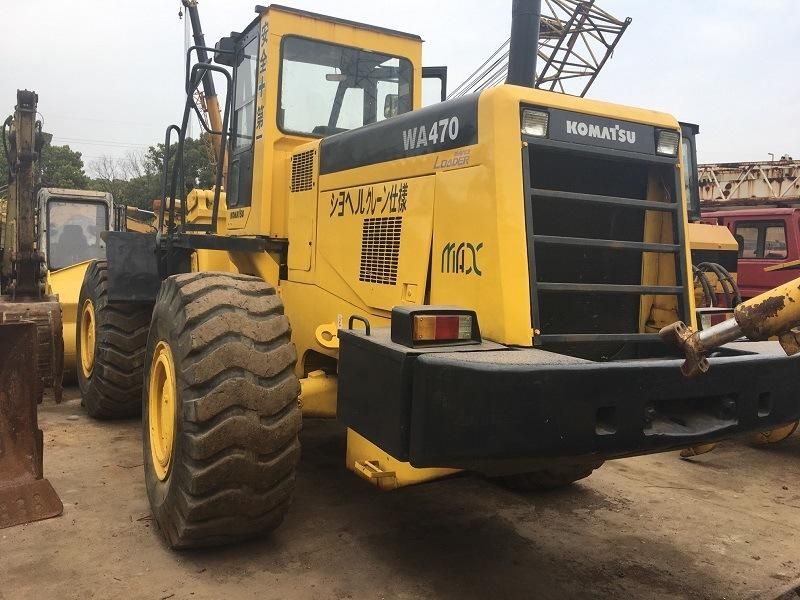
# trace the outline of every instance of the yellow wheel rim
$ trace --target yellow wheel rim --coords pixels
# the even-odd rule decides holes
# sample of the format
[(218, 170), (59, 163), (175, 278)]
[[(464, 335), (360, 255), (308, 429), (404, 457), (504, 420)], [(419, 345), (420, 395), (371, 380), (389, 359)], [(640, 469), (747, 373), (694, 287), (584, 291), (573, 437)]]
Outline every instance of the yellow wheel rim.
[(96, 329), (95, 312), (93, 303), (90, 299), (86, 299), (81, 309), (81, 318), (80, 337), (81, 347), (80, 358), (82, 371), (85, 378), (90, 378), (93, 370), (95, 357), (96, 335), (95, 333)]
[(177, 399), (175, 370), (172, 353), (169, 344), (161, 340), (156, 346), (150, 373), (148, 389), (148, 418), (151, 458), (155, 472), (159, 480), (164, 481), (169, 474), (172, 458), (176, 424), (176, 409)]

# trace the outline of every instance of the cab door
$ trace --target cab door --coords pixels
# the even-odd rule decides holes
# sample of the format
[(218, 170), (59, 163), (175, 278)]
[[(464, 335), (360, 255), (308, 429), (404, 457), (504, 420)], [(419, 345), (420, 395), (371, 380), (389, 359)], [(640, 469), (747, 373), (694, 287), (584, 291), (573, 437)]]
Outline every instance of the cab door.
[(235, 209), (250, 207), (252, 203), (253, 153), (256, 112), (256, 69), (258, 64), (259, 34), (259, 26), (254, 26), (238, 41), (234, 61), (234, 87), (232, 132), (230, 148), (228, 175), (228, 187), (226, 198), (228, 208)]

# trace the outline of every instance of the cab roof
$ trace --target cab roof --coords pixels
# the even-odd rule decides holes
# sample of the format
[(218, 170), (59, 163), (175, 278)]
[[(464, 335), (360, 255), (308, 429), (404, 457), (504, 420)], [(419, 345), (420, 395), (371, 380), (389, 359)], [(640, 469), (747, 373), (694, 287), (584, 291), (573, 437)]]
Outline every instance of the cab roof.
[(349, 20), (295, 8), (277, 4), (272, 4), (267, 6), (257, 5), (254, 10), (260, 15), (271, 10), (276, 10), (299, 16), (321, 20), (379, 33), (410, 39), (417, 41), (422, 42), (422, 38), (418, 35), (382, 27)]

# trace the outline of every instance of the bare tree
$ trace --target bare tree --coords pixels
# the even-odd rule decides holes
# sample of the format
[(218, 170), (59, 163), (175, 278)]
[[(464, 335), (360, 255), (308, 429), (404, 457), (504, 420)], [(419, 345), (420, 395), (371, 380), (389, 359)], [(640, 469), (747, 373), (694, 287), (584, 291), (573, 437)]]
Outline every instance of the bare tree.
[(149, 175), (145, 154), (142, 152), (129, 151), (122, 159), (119, 159), (119, 164), (125, 176), (128, 180)]
[(124, 193), (127, 177), (121, 160), (107, 155), (103, 155), (89, 164), (89, 168), (94, 180), (103, 191), (110, 192), (116, 199), (121, 199)]

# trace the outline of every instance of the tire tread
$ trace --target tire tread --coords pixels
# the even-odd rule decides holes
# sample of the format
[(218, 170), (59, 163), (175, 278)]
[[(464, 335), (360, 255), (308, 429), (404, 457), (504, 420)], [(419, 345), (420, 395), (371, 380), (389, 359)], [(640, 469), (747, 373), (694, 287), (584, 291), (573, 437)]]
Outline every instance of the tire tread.
[(96, 324), (96, 347), (95, 362), (91, 376), (87, 381), (78, 365), (78, 377), (85, 407), (91, 417), (101, 419), (123, 418), (139, 415), (141, 408), (141, 396), (145, 353), (151, 313), (150, 306), (139, 304), (108, 304), (108, 272), (107, 261), (94, 261), (87, 269), (81, 293), (79, 312), (85, 298), (91, 297), (95, 306)]
[(158, 302), (166, 305), (174, 318), (178, 347), (174, 349), (182, 418), (180, 465), (173, 465), (172, 485), (179, 485), (156, 517), (171, 546), (177, 548), (219, 545), (257, 536), (275, 528), (283, 519), (290, 502), (300, 450), (298, 435), (302, 421), (298, 403), (299, 383), (294, 372), (296, 350), (290, 340), (290, 326), (274, 288), (256, 277), (219, 273), (194, 273), (169, 277), (162, 286)]

